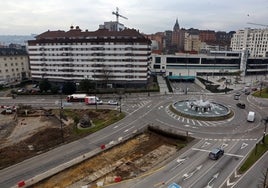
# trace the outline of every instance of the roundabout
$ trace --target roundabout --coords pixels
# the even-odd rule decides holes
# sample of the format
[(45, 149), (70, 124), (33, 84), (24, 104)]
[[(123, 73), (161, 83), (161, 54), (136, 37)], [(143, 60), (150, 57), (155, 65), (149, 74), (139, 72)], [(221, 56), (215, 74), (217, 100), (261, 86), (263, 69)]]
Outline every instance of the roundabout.
[(225, 105), (211, 100), (205, 99), (203, 99), (201, 95), (199, 99), (192, 97), (190, 99), (177, 101), (170, 106), (171, 111), (178, 115), (189, 118), (201, 120), (212, 121), (216, 121), (228, 119), (232, 117), (233, 113), (230, 109), (230, 108)]

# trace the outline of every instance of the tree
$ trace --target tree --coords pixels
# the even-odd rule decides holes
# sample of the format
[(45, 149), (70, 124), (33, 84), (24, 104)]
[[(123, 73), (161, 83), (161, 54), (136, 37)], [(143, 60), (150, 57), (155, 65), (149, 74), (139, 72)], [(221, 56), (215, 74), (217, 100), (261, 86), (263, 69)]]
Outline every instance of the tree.
[(46, 79), (42, 79), (39, 84), (39, 88), (41, 92), (45, 91), (46, 92), (51, 89), (51, 83)]
[(99, 75), (102, 77), (105, 84), (105, 86), (106, 88), (108, 84), (110, 79), (112, 78), (112, 72), (111, 68), (106, 65), (103, 65), (102, 72), (101, 71), (102, 75)]
[(62, 88), (62, 93), (66, 94), (67, 95), (72, 94), (76, 92), (76, 84), (73, 82), (68, 82), (64, 83), (64, 84)]
[(82, 80), (81, 80), (79, 84), (79, 89), (80, 91), (89, 92), (91, 90), (95, 89), (95, 84), (92, 80), (86, 79)]
[(57, 94), (60, 88), (58, 85), (52, 84), (51, 89), (51, 93), (53, 94)]

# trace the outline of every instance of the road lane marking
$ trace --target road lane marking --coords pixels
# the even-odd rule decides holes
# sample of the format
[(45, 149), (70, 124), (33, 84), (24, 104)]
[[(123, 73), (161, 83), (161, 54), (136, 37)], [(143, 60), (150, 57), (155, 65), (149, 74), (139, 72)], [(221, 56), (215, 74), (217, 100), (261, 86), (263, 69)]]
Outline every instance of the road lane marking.
[[(242, 158), (245, 156), (241, 155), (234, 154), (228, 153), (224, 153), (224, 155), (236, 157)], [(199, 151), (207, 152), (208, 153), (212, 151), (210, 150), (208, 150), (196, 148), (191, 148), (192, 150)]]

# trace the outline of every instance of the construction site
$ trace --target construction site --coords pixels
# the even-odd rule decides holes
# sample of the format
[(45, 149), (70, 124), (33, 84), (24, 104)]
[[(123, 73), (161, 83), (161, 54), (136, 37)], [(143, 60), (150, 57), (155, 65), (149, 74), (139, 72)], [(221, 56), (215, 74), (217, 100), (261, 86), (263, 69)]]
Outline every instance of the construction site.
[[(41, 181), (30, 187), (69, 187), (71, 188), (84, 186), (87, 187), (96, 187), (118, 182), (140, 176), (160, 167), (165, 161), (169, 159), (189, 142), (189, 138), (182, 136), (174, 135), (150, 128), (136, 134), (132, 137), (125, 141), (103, 150), (97, 154), (77, 164)], [(26, 159), (46, 151), (61, 144), (59, 126), (59, 119), (56, 111), (46, 110), (29, 109), (26, 116), (19, 115), (20, 113), (5, 115), (1, 115), (1, 146), (0, 151), (2, 156), (0, 161), (1, 169)], [(83, 117), (86, 113), (92, 118), (107, 118), (110, 112), (106, 110), (80, 110), (78, 116)], [(74, 120), (68, 117), (64, 122), (64, 139), (71, 141), (78, 138), (72, 135), (72, 130), (74, 126)]]

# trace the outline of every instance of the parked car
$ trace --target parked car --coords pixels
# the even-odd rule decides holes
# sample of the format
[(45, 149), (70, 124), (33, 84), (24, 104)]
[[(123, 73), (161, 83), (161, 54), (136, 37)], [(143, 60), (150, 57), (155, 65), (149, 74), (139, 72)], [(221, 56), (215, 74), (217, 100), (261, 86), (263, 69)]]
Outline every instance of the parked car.
[(224, 152), (224, 150), (220, 148), (216, 148), (212, 150), (209, 154), (209, 158), (213, 160), (217, 160), (218, 159), (222, 156), (223, 156)]
[(244, 103), (237, 103), (236, 106), (242, 109), (246, 109), (244, 108), (246, 107)]
[(245, 91), (245, 95), (249, 95), (250, 93), (250, 91)]
[(240, 93), (236, 93), (234, 96), (235, 101), (236, 100), (239, 100), (241, 94)]
[(251, 90), (253, 91), (257, 91), (257, 87), (252, 87)]
[(118, 102), (114, 100), (109, 100), (108, 103), (110, 105), (118, 105)]

